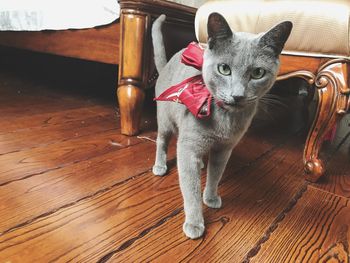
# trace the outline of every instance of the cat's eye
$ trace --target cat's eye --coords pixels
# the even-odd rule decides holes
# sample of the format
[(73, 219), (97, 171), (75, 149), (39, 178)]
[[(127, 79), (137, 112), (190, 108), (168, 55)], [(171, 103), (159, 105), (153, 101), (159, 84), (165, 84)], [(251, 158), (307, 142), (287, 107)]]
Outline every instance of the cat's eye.
[(218, 65), (218, 69), (219, 73), (226, 76), (231, 75), (231, 71), (230, 67), (226, 64), (223, 63)]
[(262, 68), (254, 68), (251, 73), (251, 78), (256, 79), (261, 79), (265, 74), (265, 70)]

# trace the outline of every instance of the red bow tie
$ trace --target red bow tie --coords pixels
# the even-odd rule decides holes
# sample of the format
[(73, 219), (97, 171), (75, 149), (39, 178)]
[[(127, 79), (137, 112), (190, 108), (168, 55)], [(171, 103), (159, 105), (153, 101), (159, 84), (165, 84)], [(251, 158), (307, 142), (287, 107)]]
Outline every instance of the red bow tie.
[[(212, 95), (206, 87), (203, 81), (202, 75), (200, 74), (187, 79), (176, 85), (172, 86), (166, 90), (155, 99), (161, 101), (171, 101), (181, 103), (185, 105), (194, 116), (198, 118), (202, 118), (206, 117), (210, 115), (210, 110)], [(200, 47), (198, 43), (193, 42), (190, 43), (182, 54), (182, 58), (181, 62), (185, 64), (193, 67), (200, 70), (202, 69), (204, 49)], [(336, 130), (336, 124), (331, 131), (326, 134), (325, 139), (331, 141), (334, 139)], [(216, 101), (217, 105), (221, 107), (221, 101)]]
[[(193, 115), (198, 118), (202, 118), (206, 117), (210, 115), (210, 110), (212, 95), (209, 91), (204, 83), (203, 79), (201, 74), (186, 79), (180, 83), (176, 85), (172, 86), (159, 95), (155, 100), (164, 101), (171, 101), (180, 103), (184, 104)], [(198, 43), (193, 42), (190, 43), (182, 54), (182, 58), (181, 62), (185, 64), (193, 67), (199, 70), (202, 70), (204, 48), (200, 47)]]

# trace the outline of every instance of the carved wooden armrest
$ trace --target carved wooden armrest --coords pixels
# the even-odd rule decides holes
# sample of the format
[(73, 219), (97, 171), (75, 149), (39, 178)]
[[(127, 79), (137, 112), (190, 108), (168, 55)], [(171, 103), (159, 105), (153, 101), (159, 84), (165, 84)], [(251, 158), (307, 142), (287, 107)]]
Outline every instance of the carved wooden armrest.
[(312, 125), (309, 132), (305, 145), (303, 158), (305, 167), (306, 179), (315, 183), (324, 173), (325, 169), (324, 162), (320, 159), (319, 154), (326, 134), (332, 130), (341, 116), (348, 112), (350, 108), (350, 94), (349, 81), (348, 77), (350, 73), (350, 60), (345, 58), (332, 59), (328, 58), (302, 57), (298, 56), (281, 56), (282, 63), (279, 75), (278, 80), (286, 79), (292, 77), (300, 77), (306, 80), (312, 85), (318, 96), (317, 111)]

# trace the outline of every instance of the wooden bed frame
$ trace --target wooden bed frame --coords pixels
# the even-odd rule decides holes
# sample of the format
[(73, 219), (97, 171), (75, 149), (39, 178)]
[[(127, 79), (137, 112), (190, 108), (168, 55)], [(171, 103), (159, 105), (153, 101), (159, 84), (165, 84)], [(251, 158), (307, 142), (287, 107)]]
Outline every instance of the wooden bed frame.
[(176, 3), (159, 0), (119, 0), (121, 11), (120, 19), (111, 24), (90, 29), (78, 30), (67, 30), (53, 31), (49, 30), (37, 32), (0, 32), (0, 45), (63, 56), (76, 58), (110, 64), (119, 65), (119, 73), (117, 93), (121, 117), (121, 133), (128, 135), (136, 135), (139, 131), (139, 126), (144, 97), (144, 89), (153, 85), (157, 75), (154, 67), (150, 31), (152, 21), (161, 14), (167, 14), (166, 32), (165, 41), (169, 56), (184, 47), (191, 41), (195, 40), (194, 26), (195, 8), (184, 6)]
[[(13, 47), (100, 62), (119, 65), (119, 73), (117, 93), (121, 117), (121, 133), (128, 135), (136, 135), (139, 131), (139, 127), (144, 97), (144, 89), (153, 85), (157, 76), (153, 64), (150, 30), (152, 21), (161, 14), (167, 14), (167, 19), (165, 33), (165, 44), (169, 56), (195, 39), (194, 30), (194, 21), (196, 9), (170, 2), (159, 0), (119, 0), (121, 8), (121, 17), (118, 21), (109, 25), (87, 30), (75, 30), (32, 32), (0, 32), (0, 45)], [(316, 181), (325, 171), (323, 162), (318, 156), (325, 136), (335, 124), (350, 108), (350, 91), (348, 77), (350, 73), (349, 67), (350, 63), (349, 59), (339, 59), (281, 55), (281, 66), (278, 78), (280, 80), (295, 77), (303, 78), (313, 85), (312, 92), (317, 91), (318, 101), (317, 111), (304, 148), (304, 161), (306, 178), (311, 181)]]

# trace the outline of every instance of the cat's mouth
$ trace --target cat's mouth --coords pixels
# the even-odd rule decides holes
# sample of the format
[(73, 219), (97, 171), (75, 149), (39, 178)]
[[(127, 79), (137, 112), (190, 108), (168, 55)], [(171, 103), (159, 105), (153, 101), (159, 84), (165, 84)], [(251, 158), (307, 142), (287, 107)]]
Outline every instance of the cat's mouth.
[(228, 101), (222, 100), (223, 104), (228, 107), (237, 108), (242, 108), (256, 101), (258, 97), (256, 96), (252, 96), (243, 99), (237, 102), (235, 101)]

